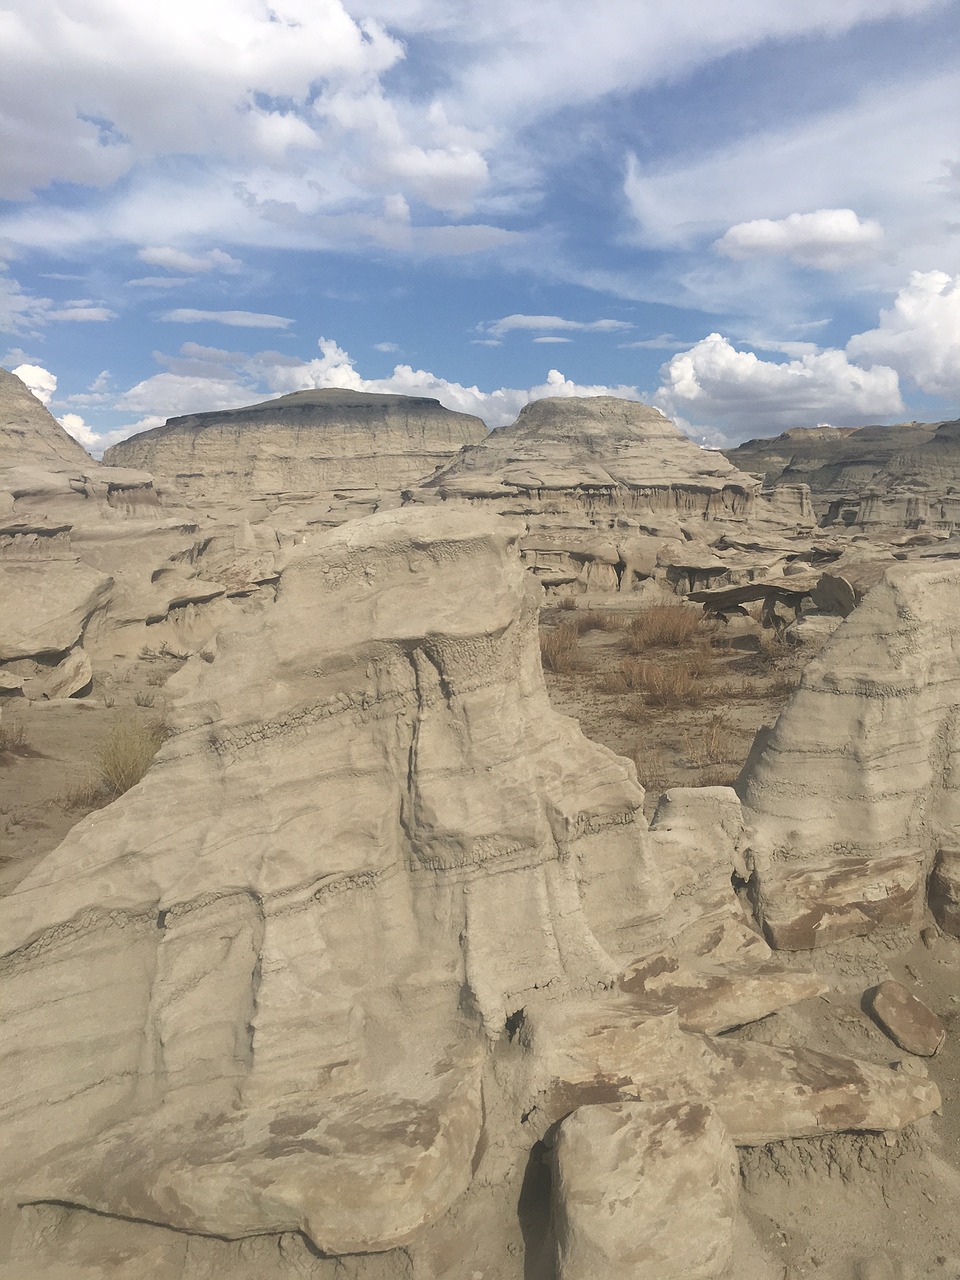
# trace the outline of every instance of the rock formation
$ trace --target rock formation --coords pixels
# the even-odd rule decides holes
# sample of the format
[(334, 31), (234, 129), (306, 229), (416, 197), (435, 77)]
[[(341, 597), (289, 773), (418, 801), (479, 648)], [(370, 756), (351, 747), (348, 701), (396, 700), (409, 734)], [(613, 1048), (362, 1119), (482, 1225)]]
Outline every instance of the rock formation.
[(686, 590), (727, 580), (744, 557), (715, 546), (726, 532), (771, 525), (777, 547), (764, 558), (767, 564), (783, 559), (783, 540), (813, 526), (812, 512), (801, 487), (764, 496), (757, 480), (737, 470), (720, 453), (699, 448), (655, 408), (634, 402), (604, 396), (583, 398), (546, 398), (527, 405), (512, 426), (497, 429), (479, 444), (464, 449), (456, 459), (406, 498), (412, 502), (467, 502), (525, 520), (524, 557), (544, 586), (561, 591), (604, 590), (631, 591), (642, 581), (656, 576), (671, 590)]
[(960, 422), (954, 420), (937, 423), (914, 423), (856, 428), (831, 428), (793, 429), (776, 438), (751, 440), (725, 453), (731, 462), (749, 472), (762, 474), (766, 485), (808, 485), (816, 508), (824, 524), (878, 531), (897, 529), (953, 531), (960, 521)]
[(104, 810), (90, 815), (0, 905), (0, 1014), (6, 1031), (0, 1059), (0, 1185), (15, 1204), (11, 1264), (58, 1280), (94, 1248), (93, 1278), (122, 1276), (131, 1249), (178, 1276), (243, 1275), (230, 1242), (241, 1241), (259, 1276), (335, 1276), (340, 1257), (357, 1277), (462, 1277), (472, 1255), (480, 1272), (519, 1278), (519, 1223), (492, 1205), (504, 1185), (515, 1203), (533, 1147), (557, 1145), (557, 1241), (566, 1278), (589, 1275), (575, 1259), (606, 1256), (610, 1275), (627, 1274), (639, 1238), (650, 1269), (664, 1252), (666, 1199), (645, 1216), (641, 1196), (604, 1224), (591, 1208), (590, 1171), (572, 1172), (584, 1134), (605, 1133), (595, 1178), (624, 1162), (615, 1152), (620, 1121), (662, 1161), (662, 1185), (725, 1173), (712, 1191), (702, 1186), (703, 1221), (679, 1217), (692, 1274), (715, 1275), (732, 1251), (732, 1144), (908, 1124), (939, 1106), (939, 1092), (925, 1076), (828, 1054), (722, 1037), (738, 989), (756, 1018), (822, 990), (812, 974), (787, 975), (744, 915), (730, 878), (744, 873), (740, 803), (729, 788), (670, 792), (648, 829), (633, 765), (583, 738), (576, 724), (550, 709), (535, 643), (540, 590), (519, 560), (520, 529), (501, 517), (454, 508), (389, 512), (328, 531), (292, 552), (271, 609), (220, 632), (170, 682), (172, 736), (141, 783)]
[(461, 447), (481, 441), (488, 431), (480, 419), (443, 408), (437, 400), (329, 388), (300, 391), (236, 410), (202, 413), (170, 419), (163, 426), (140, 433), (106, 450), (105, 463), (142, 468), (170, 481), (189, 496), (243, 500), (262, 495), (316, 495), (344, 490), (376, 499), (422, 481), (457, 454)]
[(954, 848), (960, 812), (958, 705), (960, 701), (960, 665), (957, 658), (955, 620), (960, 612), (960, 575), (954, 563), (902, 564), (889, 569), (804, 672), (799, 690), (746, 767), (739, 783), (750, 840), (749, 859), (759, 909), (768, 937), (782, 947), (809, 946), (869, 932), (882, 923), (914, 923), (922, 907), (924, 886), (941, 850)]
[(68, 434), (15, 374), (0, 368), (0, 466), (61, 468), (66, 466), (81, 467), (89, 466), (92, 462), (83, 447)]

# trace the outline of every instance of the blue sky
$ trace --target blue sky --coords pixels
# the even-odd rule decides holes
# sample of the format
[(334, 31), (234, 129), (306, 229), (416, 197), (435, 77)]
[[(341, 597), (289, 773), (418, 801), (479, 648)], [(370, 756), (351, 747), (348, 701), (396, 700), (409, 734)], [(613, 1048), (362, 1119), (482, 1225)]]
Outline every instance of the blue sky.
[(339, 386), (430, 395), (500, 426), (534, 397), (612, 392), (656, 403), (695, 437), (716, 444), (824, 421), (835, 425), (956, 417), (960, 406), (960, 5), (939, 0), (597, 0), (543, 0), (523, 6), (496, 0), (172, 0), (136, 7), (127, 0), (0, 0), (0, 364), (20, 371), (72, 433), (93, 448), (185, 412), (231, 407), (309, 386)]

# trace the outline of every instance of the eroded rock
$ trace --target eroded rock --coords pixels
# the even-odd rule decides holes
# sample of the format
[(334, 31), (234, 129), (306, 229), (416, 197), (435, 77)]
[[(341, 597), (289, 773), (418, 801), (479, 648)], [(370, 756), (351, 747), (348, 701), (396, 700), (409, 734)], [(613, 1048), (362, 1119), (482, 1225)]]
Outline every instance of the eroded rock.
[(888, 980), (867, 992), (865, 998), (868, 1009), (881, 1028), (899, 1047), (910, 1053), (926, 1057), (934, 1056), (942, 1047), (946, 1034), (940, 1019), (921, 1001), (899, 982)]
[(634, 1101), (578, 1108), (560, 1125), (552, 1151), (554, 1226), (557, 1242), (559, 1280), (710, 1280), (723, 1274), (732, 1254), (737, 1205), (739, 1174), (735, 1148), (713, 1109), (698, 1102), (659, 1106)]

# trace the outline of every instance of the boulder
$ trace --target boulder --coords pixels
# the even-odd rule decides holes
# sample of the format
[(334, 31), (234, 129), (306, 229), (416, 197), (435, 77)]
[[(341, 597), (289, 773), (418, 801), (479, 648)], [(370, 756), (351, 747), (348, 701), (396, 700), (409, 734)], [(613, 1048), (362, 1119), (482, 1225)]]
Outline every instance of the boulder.
[(64, 659), (53, 668), (44, 669), (38, 666), (33, 677), (23, 680), (23, 695), (32, 700), (42, 700), (74, 697), (88, 690), (93, 678), (92, 666), (89, 656), (83, 649), (78, 647), (70, 651)]
[(937, 1016), (921, 1001), (899, 982), (888, 980), (867, 992), (865, 998), (866, 1007), (883, 1031), (901, 1048), (910, 1053), (926, 1057), (934, 1056), (941, 1048), (946, 1036), (945, 1029)]
[(715, 1110), (699, 1102), (660, 1106), (637, 1101), (578, 1108), (560, 1124), (552, 1150), (552, 1206), (558, 1258), (558, 1280), (710, 1280), (723, 1274), (732, 1256), (737, 1209), (739, 1171), (735, 1148)]

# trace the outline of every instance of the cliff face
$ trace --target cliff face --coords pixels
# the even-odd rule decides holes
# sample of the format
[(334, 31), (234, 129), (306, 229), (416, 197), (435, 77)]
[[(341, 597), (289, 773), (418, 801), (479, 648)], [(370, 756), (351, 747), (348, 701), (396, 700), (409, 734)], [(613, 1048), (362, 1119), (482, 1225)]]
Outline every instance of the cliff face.
[(563, 593), (598, 590), (630, 591), (650, 576), (658, 576), (671, 586), (693, 574), (699, 584), (723, 580), (740, 562), (716, 556), (711, 549), (727, 529), (740, 532), (753, 522), (782, 538), (810, 529), (814, 522), (807, 491), (800, 486), (762, 495), (760, 481), (736, 469), (721, 453), (700, 448), (655, 408), (619, 398), (603, 397), (549, 398), (526, 405), (513, 425), (494, 431), (405, 498), (412, 503), (466, 503), (524, 519), (528, 528), (523, 550), (528, 563), (545, 586)]
[(297, 392), (245, 408), (172, 418), (163, 426), (125, 440), (105, 452), (105, 463), (142, 468), (173, 481), (188, 494), (218, 497), (286, 493), (314, 493), (341, 489), (391, 491), (419, 482), (456, 455), (462, 446), (484, 440), (488, 430), (480, 419), (443, 408), (438, 401), (395, 395), (379, 395), (336, 389)]
[(825, 523), (873, 527), (955, 529), (960, 519), (960, 503), (954, 490), (960, 489), (960, 419), (937, 423), (914, 423), (846, 429), (823, 428), (791, 430), (771, 440), (751, 440), (725, 453), (734, 464), (762, 476), (767, 485), (807, 484)]
[(16, 467), (39, 466), (57, 469), (68, 467), (92, 467), (92, 460), (80, 444), (64, 431), (49, 412), (16, 375), (0, 368), (0, 469)]

